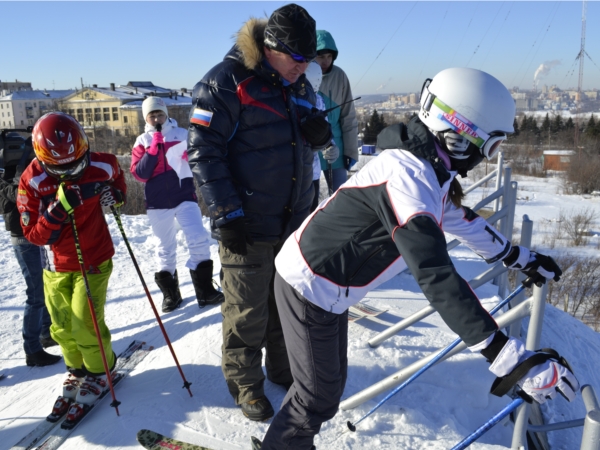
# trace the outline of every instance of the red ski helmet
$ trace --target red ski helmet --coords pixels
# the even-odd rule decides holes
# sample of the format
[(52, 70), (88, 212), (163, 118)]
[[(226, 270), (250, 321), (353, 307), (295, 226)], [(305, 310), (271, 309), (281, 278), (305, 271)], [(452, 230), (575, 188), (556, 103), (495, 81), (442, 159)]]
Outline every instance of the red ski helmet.
[(60, 112), (51, 112), (44, 115), (36, 122), (32, 134), (33, 147), (37, 158), (44, 170), (51, 176), (60, 180), (71, 180), (78, 179), (89, 164), (89, 142), (82, 126), (70, 115)]

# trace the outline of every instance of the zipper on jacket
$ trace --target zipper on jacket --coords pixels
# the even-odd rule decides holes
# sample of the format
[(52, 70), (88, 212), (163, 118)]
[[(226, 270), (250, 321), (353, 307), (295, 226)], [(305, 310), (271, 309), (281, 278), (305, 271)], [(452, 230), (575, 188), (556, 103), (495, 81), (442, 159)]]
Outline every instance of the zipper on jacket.
[(378, 247), (375, 251), (370, 254), (368, 258), (366, 258), (363, 262), (353, 273), (348, 280), (348, 283), (345, 295), (347, 298), (349, 295), (349, 291), (350, 285), (355, 276), (359, 273), (366, 264), (379, 253), (383, 250), (382, 247)]

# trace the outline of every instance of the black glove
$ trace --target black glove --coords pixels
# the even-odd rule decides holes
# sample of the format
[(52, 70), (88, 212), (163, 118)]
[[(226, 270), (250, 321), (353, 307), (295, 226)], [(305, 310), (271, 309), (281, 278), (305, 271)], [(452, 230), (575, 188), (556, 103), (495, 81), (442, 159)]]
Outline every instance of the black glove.
[(540, 287), (545, 283), (546, 279), (552, 279), (559, 282), (562, 271), (555, 261), (551, 257), (532, 251), (525, 247), (519, 246), (514, 246), (506, 257), (504, 258), (503, 263), (507, 268), (515, 270), (520, 270), (529, 277), (532, 277), (535, 284)]
[(306, 119), (301, 122), (301, 128), (303, 136), (310, 145), (315, 148), (321, 148), (326, 146), (330, 142), (333, 137), (329, 123), (323, 116), (315, 114), (307, 117)]
[(44, 212), (44, 216), (50, 223), (59, 224), (68, 220), (68, 216), (72, 213), (75, 208), (84, 203), (81, 194), (80, 189), (78, 185), (72, 185), (68, 186), (61, 184), (58, 191), (56, 200), (49, 205), (48, 209)]
[(102, 206), (109, 207), (113, 206), (118, 207), (122, 206), (125, 202), (125, 194), (113, 186), (108, 185), (103, 188), (100, 198), (100, 203)]
[(222, 245), (234, 254), (243, 255), (247, 255), (247, 245), (253, 245), (254, 241), (246, 232), (244, 218), (241, 217), (218, 227), (221, 235), (221, 241)]

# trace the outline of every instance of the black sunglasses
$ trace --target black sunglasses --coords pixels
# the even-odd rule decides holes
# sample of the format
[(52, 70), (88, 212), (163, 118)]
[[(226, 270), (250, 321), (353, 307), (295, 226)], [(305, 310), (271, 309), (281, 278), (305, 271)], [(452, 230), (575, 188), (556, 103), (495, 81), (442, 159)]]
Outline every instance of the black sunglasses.
[[(265, 40), (265, 44), (266, 43), (275, 50), (281, 51), (291, 56), (294, 61), (301, 63), (309, 63), (316, 58), (307, 58), (301, 55), (294, 52), (286, 45), (278, 39), (270, 32), (266, 31), (265, 33), (270, 39)], [(270, 40), (271, 38), (274, 42)]]

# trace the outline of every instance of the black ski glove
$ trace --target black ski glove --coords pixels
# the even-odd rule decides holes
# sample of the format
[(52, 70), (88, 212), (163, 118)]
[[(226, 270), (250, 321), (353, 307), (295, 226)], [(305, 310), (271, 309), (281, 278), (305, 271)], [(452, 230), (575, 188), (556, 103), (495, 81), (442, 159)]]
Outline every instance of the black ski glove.
[(323, 148), (330, 142), (333, 137), (330, 125), (324, 117), (320, 115), (314, 114), (302, 120), (301, 125), (302, 133), (307, 142), (314, 148)]
[(540, 287), (545, 283), (546, 279), (552, 279), (559, 282), (562, 271), (555, 261), (551, 257), (532, 251), (525, 247), (519, 246), (514, 246), (506, 257), (504, 258), (503, 263), (507, 268), (515, 270), (520, 270), (529, 277), (533, 278), (535, 284)]
[(108, 185), (103, 188), (100, 198), (100, 203), (102, 206), (109, 207), (113, 206), (117, 208), (121, 206), (125, 203), (125, 194), (113, 186)]
[(44, 212), (44, 216), (50, 223), (59, 224), (67, 221), (69, 214), (71, 214), (75, 208), (83, 204), (83, 200), (81, 194), (79, 185), (70, 185), (68, 186), (61, 184), (57, 193), (57, 197), (55, 201), (49, 205), (48, 209)]
[(234, 254), (243, 255), (247, 255), (247, 245), (253, 245), (254, 241), (246, 232), (244, 218), (241, 217), (218, 227), (221, 235), (221, 241), (222, 245)]

